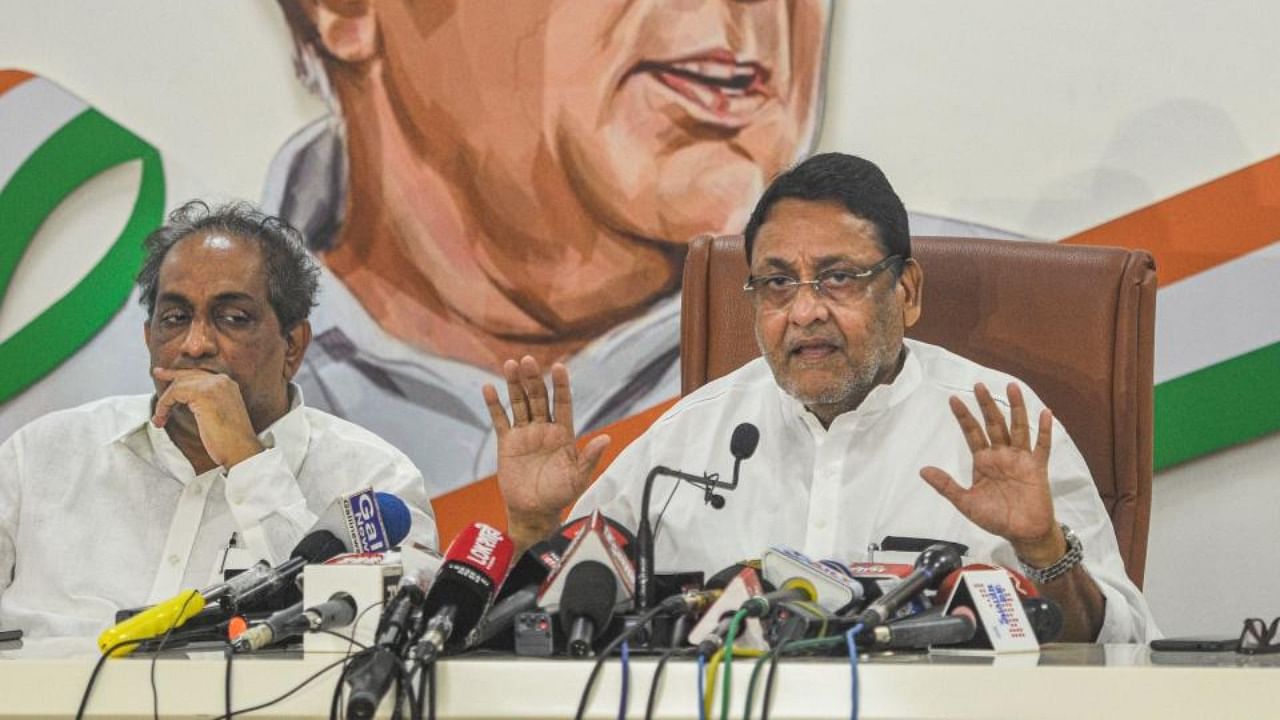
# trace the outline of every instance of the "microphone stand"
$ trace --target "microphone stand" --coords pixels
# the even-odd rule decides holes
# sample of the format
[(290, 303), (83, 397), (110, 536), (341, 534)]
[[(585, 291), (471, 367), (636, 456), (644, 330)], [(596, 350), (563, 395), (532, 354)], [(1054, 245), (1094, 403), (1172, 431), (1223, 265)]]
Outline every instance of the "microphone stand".
[(672, 477), (687, 482), (704, 490), (704, 501), (716, 509), (722, 508), (725, 502), (723, 497), (715, 493), (716, 488), (731, 491), (737, 488), (739, 477), (739, 468), (742, 458), (735, 458), (732, 483), (720, 481), (718, 473), (709, 473), (699, 476), (686, 473), (663, 466), (656, 466), (648, 473), (644, 484), (640, 512), (640, 518), (635, 539), (637, 564), (636, 583), (636, 603), (638, 612), (643, 612), (653, 607), (655, 602), (653, 585), (654, 573), (654, 531), (649, 519), (652, 485), (659, 476)]

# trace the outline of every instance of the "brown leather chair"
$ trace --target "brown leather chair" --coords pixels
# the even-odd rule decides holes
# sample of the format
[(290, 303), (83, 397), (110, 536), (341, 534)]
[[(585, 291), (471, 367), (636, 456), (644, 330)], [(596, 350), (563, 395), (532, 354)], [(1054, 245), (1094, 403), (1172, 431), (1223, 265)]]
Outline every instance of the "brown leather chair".
[[(1156, 282), (1154, 263), (1149, 253), (1124, 249), (967, 238), (913, 237), (913, 253), (924, 272), (921, 320), (907, 335), (944, 347), (980, 363), (1023, 379), (1037, 392), (1066, 427), (1084, 455), (1113, 524), (1128, 574), (1140, 588), (1144, 575), (1150, 511), (1152, 472), (1153, 347)], [(753, 333), (753, 308), (742, 288), (747, 272), (741, 237), (699, 238), (691, 246), (684, 271), (681, 357), (684, 394), (760, 355)]]

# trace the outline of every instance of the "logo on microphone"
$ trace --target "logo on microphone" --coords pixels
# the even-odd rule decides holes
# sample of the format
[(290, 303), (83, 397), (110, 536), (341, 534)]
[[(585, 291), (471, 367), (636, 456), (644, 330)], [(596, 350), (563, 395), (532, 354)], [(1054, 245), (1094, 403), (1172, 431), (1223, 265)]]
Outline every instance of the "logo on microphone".
[(488, 570), (492, 570), (496, 559), (494, 554), (497, 547), (504, 537), (501, 531), (487, 525), (478, 523), (474, 526), (478, 532), (476, 538), (468, 550), (467, 559), (473, 563)]
[(390, 550), (390, 543), (383, 522), (374, 491), (370, 488), (346, 497), (346, 502), (349, 508), (349, 527), (353, 530), (351, 534), (355, 541), (354, 552), (385, 552)]

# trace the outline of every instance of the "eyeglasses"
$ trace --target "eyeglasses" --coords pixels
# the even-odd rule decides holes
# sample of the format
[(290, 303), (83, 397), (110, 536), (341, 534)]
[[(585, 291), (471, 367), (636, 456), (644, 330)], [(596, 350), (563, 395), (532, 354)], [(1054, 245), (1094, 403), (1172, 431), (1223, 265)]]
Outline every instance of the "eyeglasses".
[(1277, 638), (1277, 632), (1280, 627), (1280, 617), (1276, 617), (1269, 625), (1262, 619), (1258, 618), (1245, 619), (1238, 647), (1238, 652), (1248, 654), (1280, 653), (1280, 638)]
[(803, 281), (785, 274), (776, 274), (748, 277), (742, 290), (753, 293), (754, 298), (767, 307), (780, 308), (787, 306), (794, 300), (802, 286), (811, 286), (818, 295), (839, 302), (848, 301), (862, 294), (876, 274), (905, 260), (901, 255), (889, 255), (867, 269), (836, 268), (823, 271), (811, 280)]

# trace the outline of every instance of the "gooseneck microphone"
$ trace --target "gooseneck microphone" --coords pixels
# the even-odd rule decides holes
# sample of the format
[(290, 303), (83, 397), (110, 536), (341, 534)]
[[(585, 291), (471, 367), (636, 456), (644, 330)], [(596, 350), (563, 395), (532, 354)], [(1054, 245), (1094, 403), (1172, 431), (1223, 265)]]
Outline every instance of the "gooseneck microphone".
[(731, 437), (730, 450), (734, 458), (733, 477), (731, 482), (720, 481), (718, 473), (706, 473), (700, 476), (661, 466), (654, 467), (647, 476), (644, 483), (640, 511), (640, 517), (636, 534), (636, 609), (641, 612), (653, 607), (655, 601), (653, 585), (654, 569), (654, 531), (649, 519), (653, 483), (659, 477), (674, 477), (704, 490), (704, 503), (715, 509), (722, 509), (726, 499), (715, 492), (716, 488), (731, 491), (738, 487), (740, 463), (754, 453), (759, 441), (759, 429), (751, 423), (742, 423), (736, 426)]

